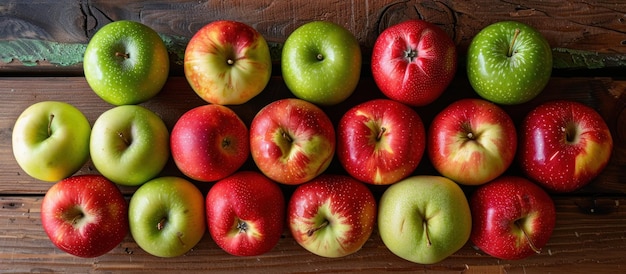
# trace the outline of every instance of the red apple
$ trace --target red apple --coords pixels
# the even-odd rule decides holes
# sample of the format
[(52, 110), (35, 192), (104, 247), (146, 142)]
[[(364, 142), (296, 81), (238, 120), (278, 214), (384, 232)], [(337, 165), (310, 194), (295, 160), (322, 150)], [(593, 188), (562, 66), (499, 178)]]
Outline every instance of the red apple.
[(525, 258), (533, 254), (539, 253), (549, 240), (555, 225), (556, 216), (554, 203), (548, 194), (541, 188), (527, 179), (520, 177), (504, 176), (481, 186), (473, 193), (470, 199), (470, 208), (472, 216), (472, 230), (469, 241), (486, 253), (497, 258), (511, 260)]
[(607, 125), (602, 118), (594, 109), (581, 103), (571, 101), (559, 100), (542, 104), (534, 109), (525, 117), (520, 130), (519, 156), (521, 167), (525, 174), (547, 189), (554, 192), (570, 192), (578, 189), (588, 184), (605, 168), (609, 161), (613, 146), (612, 137)]
[(250, 149), (252, 157), (260, 171), (273, 180), (283, 184), (294, 185), (306, 182), (324, 172), (329, 165), (334, 155), (336, 143), (334, 126), (322, 109), (311, 103), (300, 99), (288, 98), (275, 101), (267, 105), (259, 111), (253, 119), (250, 126)]
[(210, 234), (214, 241), (225, 251), (231, 254), (241, 256), (254, 256), (262, 254), (272, 249), (278, 242), (284, 229), (285, 207), (284, 195), (278, 185), (260, 173), (249, 171), (241, 171), (219, 181), (209, 190), (206, 200), (206, 214)]
[(509, 115), (502, 109), (493, 103), (480, 99), (461, 99), (451, 104), (436, 115), (431, 124), (428, 134), (428, 155), (436, 170), (444, 176), (449, 178), (458, 183), (469, 185), (480, 185), (492, 180), (504, 173), (509, 167), (514, 159), (517, 147), (517, 135), (515, 126)]
[(233, 110), (224, 106), (211, 104), (197, 107), (186, 112), (178, 119), (171, 132), (170, 141), (171, 153), (175, 163), (181, 172), (192, 179), (200, 181), (217, 181), (237, 171), (247, 159), (249, 154), (249, 133), (245, 124)]
[(225, 20), (219, 20), (210, 23), (201, 28), (190, 40), (185, 51), (184, 60), (184, 71), (186, 78), (193, 89), (201, 98), (210, 103), (226, 105), (235, 104), (243, 104), (260, 93), (268, 83), (271, 75), (272, 64), (268, 44), (261, 34), (250, 26), (240, 22)]
[(324, 174), (307, 183), (298, 186), (290, 198), (287, 216), (290, 230), (296, 242), (309, 251), (317, 255), (325, 257), (341, 257), (354, 253), (359, 250), (369, 238), (373, 230), (377, 212), (375, 199), (370, 190), (364, 184), (349, 176)]
[(375, 99), (352, 107), (344, 114), (339, 123), (337, 130), (337, 156), (344, 169), (353, 177), (365, 183), (386, 185), (394, 183), (410, 175), (416, 168), (420, 162), (425, 149), (425, 130), (420, 116), (411, 108), (401, 103), (387, 99)]
[(108, 252), (120, 244), (129, 231), (128, 212), (128, 204), (115, 184), (101, 175), (79, 175), (66, 178), (53, 185), (47, 192), (41, 204), (41, 220), (44, 230), (53, 244), (63, 251), (78, 257), (90, 258), (100, 256)]
[(417, 19), (412, 19), (392, 26), (384, 30), (377, 38), (373, 48), (371, 65), (373, 78), (383, 94), (390, 98), (409, 105), (418, 106), (427, 105), (439, 97), (447, 87), (453, 78), (456, 71), (457, 63), (456, 48), (454, 42), (442, 29), (431, 23)]

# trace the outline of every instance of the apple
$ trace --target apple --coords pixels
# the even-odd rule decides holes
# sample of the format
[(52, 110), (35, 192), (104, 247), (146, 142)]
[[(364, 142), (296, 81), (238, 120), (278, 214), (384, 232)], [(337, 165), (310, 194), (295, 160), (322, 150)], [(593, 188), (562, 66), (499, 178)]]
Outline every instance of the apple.
[(72, 255), (85, 258), (98, 257), (110, 251), (121, 243), (128, 233), (129, 228), (128, 219), (128, 204), (117, 186), (103, 176), (91, 174), (92, 175), (79, 175), (66, 178), (53, 185), (46, 193), (41, 204), (41, 222), (45, 232), (53, 244), (63, 251)]
[(474, 245), (486, 253), (496, 258), (510, 260), (521, 259), (540, 252), (550, 238), (555, 225), (556, 216), (554, 203), (548, 194), (538, 186), (525, 178), (512, 176), (503, 176), (479, 187), (470, 198), (470, 202), (473, 224), (470, 240)]
[(529, 101), (539, 95), (550, 79), (552, 68), (552, 53), (550, 45), (540, 32), (528, 25), (514, 21), (500, 21), (492, 24), (482, 29), (473, 39), (468, 47), (467, 58), (467, 71), (469, 82), (478, 95), (495, 103), (508, 105), (519, 104)]
[(158, 175), (166, 164), (170, 155), (169, 144), (169, 132), (162, 119), (149, 109), (138, 105), (121, 105), (108, 110), (101, 114), (96, 120), (92, 129), (89, 148), (93, 164), (100, 173), (116, 184), (128, 186), (136, 186), (142, 184)]
[(385, 96), (411, 106), (423, 106), (432, 102), (440, 96), (451, 82), (455, 74), (457, 66), (457, 54), (455, 44), (445, 31), (433, 24), (423, 20), (411, 19), (391, 26), (384, 30), (377, 38), (373, 47), (371, 63), (372, 75), (377, 85)]
[(344, 169), (353, 177), (363, 182), (373, 184), (386, 185), (394, 183), (408, 176), (416, 169), (424, 153), (426, 140), (424, 126), (420, 117), (413, 109), (399, 102), (387, 99), (374, 99), (355, 106), (348, 110), (342, 117), (337, 128), (337, 156)]
[(320, 105), (335, 105), (347, 99), (354, 91), (359, 81), (362, 61), (360, 46), (356, 38), (350, 31), (339, 25), (326, 21), (312, 21), (300, 26), (288, 36), (283, 46), (281, 62), (282, 76), (289, 90), (298, 98)]
[(312, 179), (325, 171), (334, 157), (336, 143), (334, 126), (329, 118), (322, 109), (307, 101), (295, 98), (287, 98), (274, 101), (261, 109), (252, 120), (250, 127), (250, 150), (252, 158), (259, 170), (271, 179), (282, 184), (295, 185), (303, 183)]
[(467, 198), (459, 185), (447, 178), (440, 176), (417, 175), (407, 178), (388, 187), (380, 198), (378, 214), (378, 227), (381, 238), (386, 247), (393, 253), (402, 258), (412, 262), (423, 264), (431, 264), (439, 262), (453, 254), (466, 244), (469, 238), (472, 226), (472, 218)]
[(141, 23), (127, 20), (122, 20), (109, 23), (98, 30), (90, 40), (85, 50), (83, 62), (83, 67), (86, 80), (94, 92), (105, 101), (114, 105), (136, 104), (147, 101), (160, 92), (168, 77), (170, 64), (168, 52), (161, 37), (151, 28)]
[(91, 128), (88, 120), (80, 110), (67, 103), (55, 101), (42, 101), (27, 107), (17, 118), (12, 131), (12, 148), (14, 157), (21, 169), (33, 178), (44, 181), (55, 182), (70, 176), (80, 169), (89, 159), (89, 143)]
[(298, 186), (293, 193), (289, 201), (287, 215), (289, 228), (296, 242), (310, 252), (320, 256), (333, 258), (346, 256), (354, 253), (361, 249), (372, 233), (376, 218), (376, 201), (370, 190), (361, 182), (351, 177), (343, 175), (324, 174), (308, 182)]
[(501, 108), (495, 104), (481, 99), (468, 98), (456, 101), (439, 112), (432, 121), (428, 133), (428, 155), (435, 169), (442, 175), (449, 178), (458, 183), (468, 185), (480, 185), (492, 180), (504, 173), (512, 163), (515, 157), (517, 146), (517, 135), (515, 126), (509, 115)]
[(544, 103), (536, 107), (527, 114), (521, 125), (518, 158), (523, 172), (530, 178), (548, 190), (561, 193), (575, 191), (590, 183), (593, 179), (599, 175), (609, 162), (613, 148), (613, 141), (610, 130), (604, 120), (593, 108), (578, 102), (566, 100), (557, 100)]
[(247, 127), (235, 112), (226, 106), (211, 104), (193, 108), (182, 115), (175, 124), (171, 133), (170, 140), (171, 154), (176, 165), (183, 174), (197, 181), (216, 181), (222, 179), (238, 170), (248, 158), (249, 152), (249, 135)]
[(186, 78), (193, 89), (202, 99), (210, 103), (225, 105), (234, 105), (243, 104), (262, 92), (269, 81), (271, 75), (272, 65), (268, 44), (262, 35), (249, 25), (240, 22), (225, 20), (219, 20), (207, 24), (196, 32), (187, 45), (184, 56), (184, 71)]
[(282, 192), (276, 183), (260, 173), (252, 171), (240, 171), (219, 181), (209, 189), (206, 199), (206, 214), (210, 235), (219, 247), (230, 254), (240, 256), (255, 256), (263, 254), (271, 250), (280, 240), (284, 228), (285, 212), (285, 200)]
[(131, 235), (140, 248), (152, 255), (160, 257), (175, 257), (183, 255), (194, 247), (203, 237), (206, 227), (203, 195), (195, 185), (183, 178), (167, 176), (153, 179), (140, 186), (131, 197), (129, 204), (128, 218)]

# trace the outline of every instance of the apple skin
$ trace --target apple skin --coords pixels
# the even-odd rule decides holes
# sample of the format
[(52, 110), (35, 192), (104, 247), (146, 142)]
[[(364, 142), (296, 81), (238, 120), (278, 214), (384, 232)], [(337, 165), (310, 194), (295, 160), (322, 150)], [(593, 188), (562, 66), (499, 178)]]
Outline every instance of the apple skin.
[(183, 178), (166, 176), (153, 179), (140, 186), (130, 199), (128, 216), (131, 235), (137, 244), (145, 251), (155, 256), (162, 257), (175, 257), (183, 255), (194, 247), (202, 238), (206, 229), (204, 202), (204, 198), (201, 192), (195, 185)]
[(120, 20), (108, 24), (99, 29), (89, 42), (86, 48), (84, 56), (83, 67), (86, 80), (95, 93), (106, 102), (115, 105), (137, 104), (148, 100), (158, 94), (168, 79), (169, 69), (169, 55), (162, 39), (153, 29), (139, 22)]
[(548, 194), (541, 188), (526, 178), (511, 176), (503, 176), (479, 187), (470, 198), (470, 202), (473, 224), (470, 240), (474, 245), (486, 253), (496, 258), (510, 260), (522, 259), (539, 252), (546, 245), (554, 229), (556, 216), (554, 203)]
[(226, 106), (210, 104), (193, 108), (182, 115), (175, 124), (170, 135), (170, 146), (173, 159), (179, 170), (185, 175), (194, 180), (208, 182), (222, 179), (238, 170), (248, 158), (249, 152), (249, 133), (245, 124), (235, 112)]
[(275, 182), (260, 173), (252, 171), (240, 171), (217, 182), (208, 192), (206, 200), (206, 214), (210, 235), (217, 245), (230, 254), (238, 256), (255, 256), (263, 254), (271, 250), (279, 241), (284, 230), (285, 212), (285, 201), (282, 191)]
[(517, 134), (515, 125), (509, 115), (500, 107), (490, 102), (480, 99), (469, 98), (456, 101), (439, 112), (432, 121), (428, 133), (428, 155), (436, 170), (444, 176), (449, 178), (458, 183), (468, 185), (479, 185), (495, 179), (506, 171), (514, 160), (517, 148)]
[(262, 92), (271, 77), (272, 64), (268, 44), (262, 35), (249, 25), (240, 22), (225, 20), (219, 20), (210, 23), (198, 30), (190, 40), (185, 51), (184, 60), (184, 71), (186, 78), (193, 89), (202, 99), (210, 103), (225, 105), (236, 105), (245, 103)]
[(303, 183), (312, 179), (325, 171), (332, 160), (335, 152), (336, 142), (334, 126), (329, 118), (322, 109), (311, 103), (297, 98), (287, 98), (275, 101), (262, 108), (253, 119), (250, 126), (250, 149), (252, 158), (259, 170), (271, 179), (282, 184), (295, 185)]
[(286, 85), (296, 97), (320, 105), (335, 105), (347, 99), (354, 91), (359, 81), (362, 62), (360, 46), (356, 38), (350, 31), (339, 25), (326, 21), (312, 21), (300, 26), (288, 36), (283, 46), (281, 62), (282, 75)]
[(373, 47), (371, 63), (372, 75), (377, 85), (385, 96), (411, 106), (424, 106), (434, 101), (443, 93), (454, 77), (457, 66), (457, 56), (456, 47), (453, 41), (441, 28), (424, 20), (412, 19), (391, 26), (384, 30), (377, 38)]
[[(496, 103), (508, 105), (519, 104), (529, 101), (539, 95), (547, 84), (551, 75), (553, 61), (551, 48), (547, 40), (535, 29), (523, 23), (512, 21), (501, 21), (490, 25), (482, 29), (473, 39), (468, 48), (467, 57), (467, 72), (469, 81), (476, 93), (485, 99)], [(520, 30), (516, 38), (516, 30)]]
[(355, 106), (350, 109), (342, 116), (337, 129), (337, 155), (341, 164), (350, 175), (360, 181), (371, 184), (386, 185), (394, 183), (410, 175), (416, 168), (420, 162), (425, 150), (426, 137), (424, 125), (419, 115), (411, 108), (399, 102), (387, 99), (374, 99)]
[(117, 184), (128, 186), (138, 186), (155, 177), (159, 174), (167, 162), (170, 154), (169, 143), (169, 132), (162, 119), (149, 109), (138, 105), (125, 105), (115, 107), (104, 112), (97, 118), (92, 128), (90, 143), (90, 153), (93, 164), (100, 173)]
[(609, 162), (613, 147), (613, 140), (609, 128), (601, 116), (592, 108), (579, 102), (563, 100), (557, 100), (544, 103), (531, 110), (524, 119), (521, 126), (518, 158), (523, 172), (530, 178), (550, 191), (562, 193), (575, 191), (590, 183), (593, 179), (599, 175)]
[(298, 186), (292, 195), (288, 204), (287, 215), (290, 230), (296, 242), (309, 251), (319, 256), (334, 258), (346, 256), (354, 253), (361, 249), (372, 233), (376, 218), (377, 211), (376, 201), (370, 190), (361, 182), (351, 177), (343, 175), (323, 174), (308, 182)]
[(79, 175), (66, 178), (53, 185), (47, 192), (43, 199), (41, 206), (41, 222), (44, 230), (53, 244), (63, 251), (78, 257), (89, 258), (101, 256), (110, 251), (121, 243), (129, 231), (128, 216), (128, 204), (117, 186), (103, 176), (91, 174), (92, 175)]
[(70, 176), (80, 169), (89, 160), (89, 143), (91, 128), (89, 122), (82, 112), (75, 107), (67, 103), (54, 101), (43, 101), (34, 104), (25, 109), (16, 120), (12, 132), (12, 148), (14, 157), (20, 168), (33, 178), (44, 181), (55, 182)]
[(402, 258), (412, 262), (423, 264), (431, 264), (439, 262), (453, 254), (465, 245), (469, 238), (472, 226), (472, 220), (468, 201), (459, 185), (447, 178), (440, 176), (417, 175), (407, 178), (388, 187), (380, 198), (378, 216), (378, 229), (383, 242), (391, 252)]

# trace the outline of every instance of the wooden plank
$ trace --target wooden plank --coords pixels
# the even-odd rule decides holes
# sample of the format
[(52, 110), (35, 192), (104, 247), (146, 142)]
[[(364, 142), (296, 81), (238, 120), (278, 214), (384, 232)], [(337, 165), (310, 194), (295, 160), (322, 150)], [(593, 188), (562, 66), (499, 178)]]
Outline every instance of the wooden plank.
[[(517, 261), (498, 260), (473, 248), (470, 243), (444, 261), (431, 265), (420, 265), (403, 260), (393, 254), (384, 246), (376, 230), (361, 250), (354, 254), (340, 259), (328, 259), (311, 254), (296, 243), (286, 228), (276, 248), (263, 255), (251, 257), (236, 257), (223, 252), (213, 241), (207, 233), (198, 245), (182, 257), (163, 259), (145, 253), (129, 236), (117, 247), (105, 255), (90, 259), (77, 258), (58, 250), (48, 239), (41, 227), (40, 212), (41, 197), (0, 197), (0, 272), (83, 272), (130, 271), (134, 272), (201, 271), (237, 272), (246, 271), (273, 273), (316, 272), (377, 272), (388, 271), (478, 273), (514, 273), (524, 271), (528, 273), (552, 272), (567, 273), (597, 273), (601, 270), (615, 272), (623, 271), (626, 266), (623, 259), (626, 254), (626, 199), (609, 197), (593, 200), (587, 197), (554, 198), (557, 209), (557, 222), (555, 231), (541, 254)], [(592, 214), (587, 211), (589, 204), (601, 205), (605, 210), (598, 214)]]
[[(453, 38), (462, 57), (474, 35), (488, 24), (505, 20), (517, 20), (535, 27), (543, 33), (555, 50), (556, 66), (582, 68), (624, 67), (626, 63), (625, 49), (626, 17), (626, 1), (590, 1), (582, 2), (571, 0), (547, 1), (526, 1), (522, 4), (492, 0), (470, 1), (400, 1), (390, 0), (353, 3), (349, 1), (311, 1), (301, 4), (291, 1), (231, 1), (225, 6), (222, 1), (116, 1), (112, 3), (108, 1), (77, 2), (69, 0), (51, 2), (10, 0), (0, 5), (0, 70), (15, 72), (43, 70), (47, 72), (57, 70), (65, 63), (80, 60), (80, 51), (67, 50), (87, 43), (97, 30), (111, 21), (125, 19), (138, 21), (146, 24), (165, 36), (186, 41), (200, 28), (211, 21), (222, 19), (237, 20), (251, 25), (261, 32), (269, 42), (282, 43), (291, 32), (300, 25), (313, 20), (326, 20), (335, 22), (349, 29), (360, 42), (364, 55), (368, 57), (377, 35), (388, 26), (410, 18), (421, 18), (439, 25)], [(55, 69), (40, 68), (31, 64), (49, 65), (52, 59)], [(79, 73), (82, 67), (74, 63), (68, 72)], [(178, 56), (185, 47), (171, 50)], [(59, 48), (58, 43), (68, 43)]]

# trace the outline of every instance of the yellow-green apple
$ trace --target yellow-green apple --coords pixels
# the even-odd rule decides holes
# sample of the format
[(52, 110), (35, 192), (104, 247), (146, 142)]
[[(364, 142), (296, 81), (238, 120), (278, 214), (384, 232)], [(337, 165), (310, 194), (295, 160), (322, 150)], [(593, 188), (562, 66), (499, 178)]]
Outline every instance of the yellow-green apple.
[(340, 103), (349, 97), (354, 91), (359, 81), (362, 61), (360, 46), (356, 38), (350, 31), (339, 25), (326, 21), (312, 21), (300, 26), (288, 36), (283, 46), (281, 62), (282, 76), (287, 86), (296, 97), (321, 105), (332, 105)]
[(269, 81), (271, 74), (272, 64), (268, 44), (262, 35), (252, 27), (244, 23), (227, 20), (219, 20), (210, 23), (198, 30), (190, 40), (185, 51), (184, 60), (184, 71), (186, 78), (193, 89), (203, 100), (213, 104), (232, 105), (243, 104), (263, 91)]
[(571, 192), (579, 189), (588, 184), (599, 175), (609, 162), (613, 147), (613, 141), (610, 130), (600, 114), (590, 107), (578, 102), (566, 100), (558, 100), (544, 103), (531, 110), (524, 119), (521, 126), (518, 153), (520, 165), (526, 175), (548, 190), (555, 192)]
[(484, 28), (474, 37), (469, 46), (467, 54), (467, 72), (469, 81), (474, 90), (483, 98), (496, 103), (509, 105), (527, 102), (539, 95), (550, 79), (552, 68), (552, 51), (548, 42), (539, 31), (524, 23), (513, 21), (500, 21), (492, 24)]
[(173, 128), (170, 137), (171, 154), (176, 165), (181, 172), (192, 179), (199, 181), (216, 181), (222, 179), (238, 170), (248, 158), (249, 152), (249, 135), (247, 127), (237, 114), (231, 109), (225, 106), (213, 104), (209, 104), (193, 108), (186, 112), (178, 119)]
[(474, 245), (486, 253), (496, 258), (510, 260), (521, 259), (540, 252), (549, 240), (555, 225), (556, 216), (554, 203), (548, 194), (541, 188), (524, 177), (508, 176), (503, 176), (479, 187), (470, 198), (470, 203), (473, 225), (470, 240)]
[(447, 178), (440, 176), (419, 175), (410, 177), (389, 186), (380, 198), (378, 216), (378, 227), (381, 238), (386, 247), (393, 253), (406, 260), (422, 264), (432, 264), (442, 261), (463, 247), (469, 238), (472, 226), (472, 218), (467, 198), (459, 185)]
[(295, 98), (287, 98), (274, 101), (261, 109), (252, 120), (250, 127), (250, 149), (252, 158), (260, 171), (273, 180), (280, 183), (290, 185), (300, 184), (310, 180), (322, 173), (327, 169), (334, 156), (336, 143), (334, 126), (328, 116), (322, 109), (307, 101)]
[(93, 164), (100, 173), (118, 185), (135, 186), (142, 184), (158, 175), (166, 164), (170, 155), (169, 144), (169, 133), (167, 127), (159, 116), (147, 108), (137, 105), (121, 105), (108, 110), (101, 114), (96, 120), (92, 129), (90, 141), (90, 153)]
[(440, 174), (449, 178), (458, 183), (469, 185), (478, 185), (483, 184), (496, 178), (506, 171), (514, 160), (517, 147), (517, 135), (515, 126), (509, 115), (500, 107), (490, 102), (480, 99), (469, 98), (456, 101), (445, 108), (436, 115), (431, 123), (428, 134), (428, 155), (434, 167)]
[(353, 177), (361, 181), (372, 184), (386, 185), (394, 183), (408, 176), (416, 169), (424, 153), (426, 140), (423, 122), (415, 110), (399, 102), (388, 99), (374, 99), (355, 106), (348, 110), (342, 117), (337, 128), (337, 156), (344, 169)]
[(290, 230), (296, 242), (309, 251), (320, 256), (333, 258), (346, 256), (354, 253), (361, 249), (372, 233), (376, 217), (376, 201), (370, 190), (361, 182), (349, 176), (329, 174), (323, 174), (310, 181), (297, 187), (289, 200), (287, 218)]
[(129, 228), (128, 219), (128, 204), (117, 186), (103, 176), (91, 174), (92, 175), (79, 175), (66, 178), (53, 185), (46, 193), (41, 204), (41, 222), (44, 230), (53, 244), (63, 251), (75, 256), (87, 258), (96, 257), (107, 253), (120, 244), (128, 233)]
[(115, 105), (137, 104), (149, 100), (160, 92), (168, 77), (170, 64), (168, 53), (163, 41), (156, 31), (141, 23), (127, 20), (113, 21), (99, 29), (89, 42), (84, 53), (83, 67), (86, 80), (95, 93), (106, 102)]
[(135, 242), (145, 251), (155, 256), (162, 257), (175, 257), (183, 255), (193, 248), (202, 238), (206, 229), (204, 205), (204, 198), (201, 192), (195, 185), (183, 178), (167, 176), (153, 179), (140, 186), (132, 196), (130, 200), (128, 213), (130, 232)]
[(456, 46), (447, 33), (437, 26), (427, 21), (416, 19), (411, 19), (389, 27), (380, 33), (373, 46), (371, 63), (372, 75), (377, 85), (385, 96), (411, 106), (424, 106), (438, 98), (445, 90), (455, 75), (457, 64)]
[(263, 254), (271, 250), (279, 241), (284, 230), (285, 210), (285, 201), (282, 191), (277, 184), (262, 174), (255, 171), (240, 171), (219, 181), (209, 189), (206, 199), (206, 214), (209, 231), (212, 238), (219, 247), (230, 254), (240, 256), (255, 256)]
[(12, 132), (12, 148), (15, 159), (22, 170), (35, 179), (52, 182), (58, 181), (70, 176), (80, 169), (89, 159), (89, 143), (91, 128), (88, 120), (79, 109), (65, 102), (51, 101), (42, 101), (27, 107), (16, 120)]

